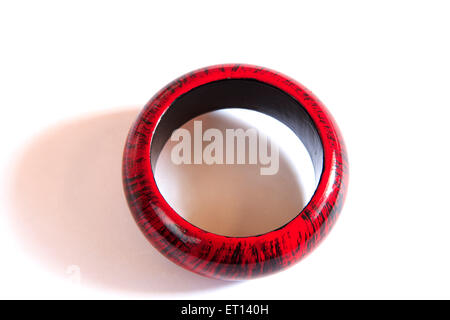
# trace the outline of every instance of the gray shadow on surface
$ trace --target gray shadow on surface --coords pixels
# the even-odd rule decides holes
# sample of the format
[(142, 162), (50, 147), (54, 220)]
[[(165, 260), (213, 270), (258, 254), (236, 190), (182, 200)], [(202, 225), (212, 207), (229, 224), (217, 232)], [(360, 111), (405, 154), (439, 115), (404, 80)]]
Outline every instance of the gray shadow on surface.
[(156, 293), (169, 293), (210, 289), (232, 284), (228, 282), (205, 278), (183, 269), (167, 260), (148, 243), (136, 225), (129, 211), (122, 189), (121, 166), (123, 146), (129, 129), (139, 111), (138, 107), (69, 121), (53, 127), (34, 138), (22, 151), (11, 172), (12, 185), (10, 191), (12, 210), (10, 219), (12, 226), (25, 250), (42, 264), (61, 277), (69, 277), (74, 271), (79, 270), (81, 283), (124, 291)]

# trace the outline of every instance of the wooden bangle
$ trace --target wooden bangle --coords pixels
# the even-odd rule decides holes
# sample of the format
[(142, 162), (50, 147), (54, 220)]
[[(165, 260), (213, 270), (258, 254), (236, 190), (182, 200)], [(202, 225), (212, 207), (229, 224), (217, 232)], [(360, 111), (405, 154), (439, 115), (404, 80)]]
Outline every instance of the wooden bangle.
[[(150, 100), (138, 117), (127, 138), (123, 160), (123, 184), (129, 207), (139, 227), (153, 246), (173, 262), (189, 270), (208, 277), (230, 280), (248, 279), (273, 273), (292, 265), (314, 249), (333, 227), (344, 202), (348, 181), (348, 165), (344, 143), (340, 132), (333, 118), (320, 101), (308, 90), (297, 82), (277, 72), (260, 67), (236, 64), (207, 67), (182, 76), (165, 87)], [(174, 130), (198, 115), (227, 107), (237, 107), (260, 111), (285, 123), (301, 140), (310, 154), (316, 175), (317, 185), (316, 191), (307, 205), (295, 218), (280, 228), (257, 236), (241, 237), (231, 237), (215, 234), (199, 228), (186, 221), (170, 207), (157, 188), (153, 170), (160, 152)]]

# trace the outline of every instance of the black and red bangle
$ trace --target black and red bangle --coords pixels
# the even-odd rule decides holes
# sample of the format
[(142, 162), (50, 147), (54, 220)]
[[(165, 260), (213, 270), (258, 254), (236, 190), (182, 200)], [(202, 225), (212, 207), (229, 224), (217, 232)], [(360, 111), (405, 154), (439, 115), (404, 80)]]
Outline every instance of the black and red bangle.
[[(125, 192), (132, 214), (142, 231), (155, 248), (178, 265), (202, 275), (220, 279), (235, 280), (252, 278), (273, 273), (292, 265), (314, 249), (333, 227), (344, 202), (348, 179), (348, 165), (344, 143), (335, 121), (320, 101), (307, 89), (295, 81), (277, 72), (251, 65), (219, 65), (194, 71), (177, 79), (164, 88), (149, 101), (131, 129), (125, 146), (123, 162), (123, 179)], [(307, 205), (295, 218), (280, 228), (257, 236), (241, 237), (230, 237), (216, 234), (200, 229), (184, 219), (170, 207), (158, 189), (153, 172), (159, 153), (174, 130), (198, 115), (227, 107), (251, 109), (271, 116), (286, 124), (301, 140), (310, 154), (316, 175), (317, 185), (316, 191)]]

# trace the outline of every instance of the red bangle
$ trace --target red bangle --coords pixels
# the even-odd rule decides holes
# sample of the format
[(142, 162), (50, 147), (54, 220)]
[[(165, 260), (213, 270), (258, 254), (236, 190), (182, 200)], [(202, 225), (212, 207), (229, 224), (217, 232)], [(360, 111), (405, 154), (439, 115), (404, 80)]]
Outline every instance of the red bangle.
[[(307, 89), (295, 81), (277, 72), (251, 65), (219, 65), (198, 70), (180, 77), (164, 88), (149, 101), (137, 119), (128, 136), (124, 152), (123, 165), (123, 180), (125, 192), (130, 209), (139, 227), (154, 247), (171, 260), (184, 268), (205, 276), (229, 280), (247, 279), (273, 273), (292, 265), (314, 249), (333, 227), (344, 202), (348, 181), (348, 165), (344, 143), (335, 121), (320, 101)], [(311, 156), (317, 179), (317, 188), (309, 203), (296, 217), (282, 227), (258, 236), (240, 237), (229, 237), (208, 232), (197, 227), (185, 220), (170, 207), (156, 186), (153, 169), (160, 152), (173, 131), (195, 116), (228, 106), (257, 110), (276, 118), (290, 127), (302, 141)]]

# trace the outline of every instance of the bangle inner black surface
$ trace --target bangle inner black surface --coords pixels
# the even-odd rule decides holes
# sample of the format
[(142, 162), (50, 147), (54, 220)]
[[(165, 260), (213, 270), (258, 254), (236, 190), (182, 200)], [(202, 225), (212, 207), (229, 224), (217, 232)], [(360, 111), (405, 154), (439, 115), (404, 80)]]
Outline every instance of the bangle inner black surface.
[(323, 169), (323, 147), (317, 130), (311, 118), (301, 104), (288, 94), (273, 86), (256, 80), (248, 79), (227, 79), (208, 83), (198, 87), (178, 97), (163, 115), (156, 128), (151, 145), (150, 157), (153, 171), (155, 168), (157, 159), (164, 146), (174, 131), (190, 120), (202, 114), (220, 109), (233, 108), (240, 108), (254, 110), (276, 118), (287, 126), (295, 133), (305, 146), (312, 160), (317, 185)]

